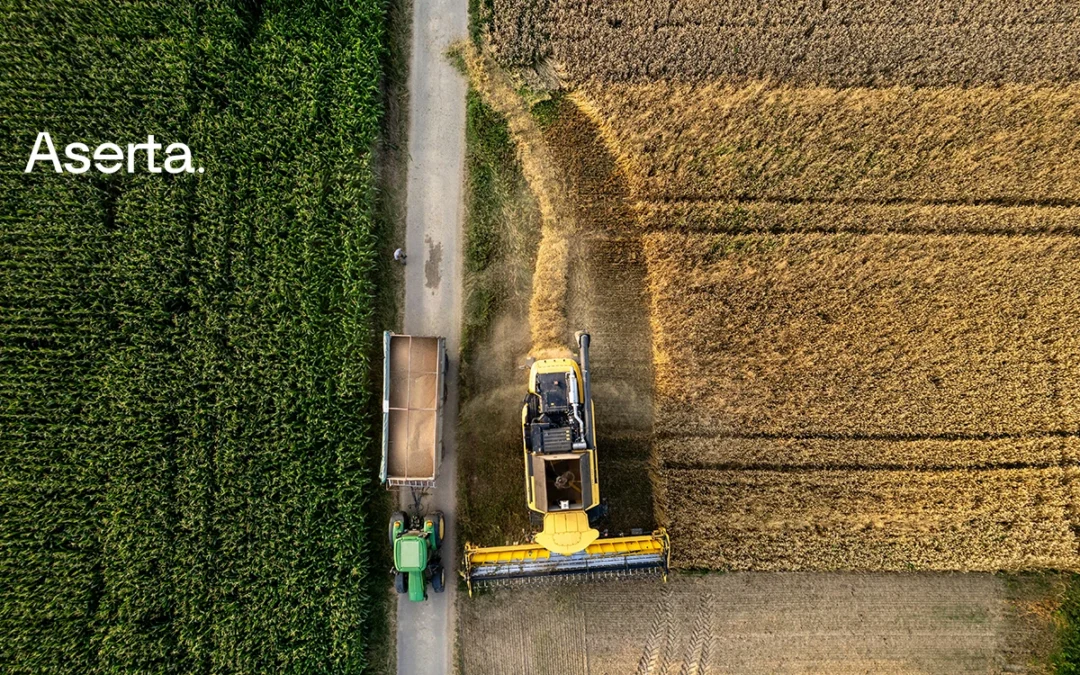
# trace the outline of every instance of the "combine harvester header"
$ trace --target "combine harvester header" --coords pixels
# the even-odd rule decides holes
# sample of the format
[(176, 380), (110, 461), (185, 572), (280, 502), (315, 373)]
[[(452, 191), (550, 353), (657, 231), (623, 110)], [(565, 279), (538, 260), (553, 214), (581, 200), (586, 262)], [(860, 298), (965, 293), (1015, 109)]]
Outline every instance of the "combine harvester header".
[(515, 585), (532, 580), (550, 581), (559, 578), (585, 574), (591, 578), (620, 577), (645, 574), (660, 575), (666, 580), (669, 565), (670, 545), (666, 532), (662, 529), (647, 535), (598, 539), (581, 551), (567, 555), (552, 552), (538, 544), (481, 548), (467, 544), (465, 552), (466, 577), (470, 592), (474, 586)]
[(505, 585), (530, 581), (574, 578), (583, 575), (599, 578), (645, 574), (658, 575), (666, 581), (670, 558), (670, 542), (664, 529), (649, 534), (602, 539), (592, 523), (607, 510), (600, 503), (594, 422), (589, 369), (590, 335), (579, 332), (580, 364), (571, 358), (542, 359), (531, 365), (528, 393), (522, 409), (525, 485), (529, 509), (543, 518), (543, 530), (535, 535), (533, 544), (480, 548), (466, 543), (463, 573), (471, 593), (474, 586)]

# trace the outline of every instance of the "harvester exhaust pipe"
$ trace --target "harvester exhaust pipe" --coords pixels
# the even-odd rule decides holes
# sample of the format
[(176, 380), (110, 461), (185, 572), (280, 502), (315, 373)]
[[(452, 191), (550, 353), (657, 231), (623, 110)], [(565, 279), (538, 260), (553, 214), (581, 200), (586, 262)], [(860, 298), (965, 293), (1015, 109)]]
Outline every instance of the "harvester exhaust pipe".
[(578, 332), (576, 335), (580, 351), (580, 364), (583, 380), (583, 403), (585, 419), (585, 437), (587, 448), (593, 448), (593, 436), (594, 438), (589, 366), (589, 353), (590, 335), (585, 332)]

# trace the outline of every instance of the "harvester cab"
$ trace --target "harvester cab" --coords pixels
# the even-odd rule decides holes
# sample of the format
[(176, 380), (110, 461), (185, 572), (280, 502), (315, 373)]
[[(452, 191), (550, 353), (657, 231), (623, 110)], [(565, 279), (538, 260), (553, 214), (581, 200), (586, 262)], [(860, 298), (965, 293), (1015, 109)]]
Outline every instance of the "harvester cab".
[(542, 523), (542, 530), (534, 535), (534, 544), (482, 548), (466, 544), (464, 574), (471, 593), (474, 585), (488, 585), (532, 579), (587, 574), (625, 575), (636, 573), (658, 573), (667, 579), (669, 542), (663, 529), (648, 535), (604, 539), (593, 525), (605, 509), (600, 498), (595, 427), (589, 368), (590, 335), (578, 333), (579, 358), (554, 358), (535, 361), (530, 370), (528, 389), (521, 411), (527, 505)]
[(389, 535), (394, 557), (395, 590), (400, 594), (408, 594), (410, 601), (419, 602), (427, 599), (426, 587), (429, 582), (436, 593), (444, 592), (445, 573), (440, 561), (440, 550), (445, 530), (443, 514), (438, 512), (422, 517), (410, 517), (404, 512), (396, 512), (390, 518)]

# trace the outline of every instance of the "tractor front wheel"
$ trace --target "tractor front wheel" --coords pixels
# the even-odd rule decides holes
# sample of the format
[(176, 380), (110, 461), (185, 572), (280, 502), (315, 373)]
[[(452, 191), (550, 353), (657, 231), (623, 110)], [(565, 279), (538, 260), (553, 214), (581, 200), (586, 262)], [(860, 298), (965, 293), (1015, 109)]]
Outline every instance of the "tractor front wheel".
[(395, 591), (399, 594), (405, 594), (408, 590), (408, 575), (402, 572), (396, 572), (395, 577)]
[(407, 528), (408, 518), (404, 512), (398, 511), (391, 516), (389, 523), (389, 541), (392, 548), (396, 540), (396, 530), (399, 523), (403, 532)]
[(445, 570), (440, 564), (433, 572), (431, 582), (433, 591), (437, 593), (442, 593), (444, 590), (445, 576)]

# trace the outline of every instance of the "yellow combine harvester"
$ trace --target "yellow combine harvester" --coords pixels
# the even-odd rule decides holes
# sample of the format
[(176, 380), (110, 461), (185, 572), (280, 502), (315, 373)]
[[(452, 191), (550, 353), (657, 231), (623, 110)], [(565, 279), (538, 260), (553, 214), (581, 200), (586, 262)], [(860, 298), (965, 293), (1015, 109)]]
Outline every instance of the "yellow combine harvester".
[(669, 539), (662, 529), (647, 535), (601, 539), (593, 523), (602, 510), (599, 492), (594, 417), (589, 374), (589, 334), (579, 333), (580, 364), (571, 358), (557, 358), (535, 361), (530, 372), (529, 391), (522, 408), (525, 484), (529, 509), (542, 517), (543, 527), (531, 544), (481, 548), (466, 543), (464, 566), (469, 590), (478, 585), (494, 585), (540, 579), (564, 578), (572, 575), (617, 576), (636, 574), (658, 574), (666, 580), (669, 562)]

